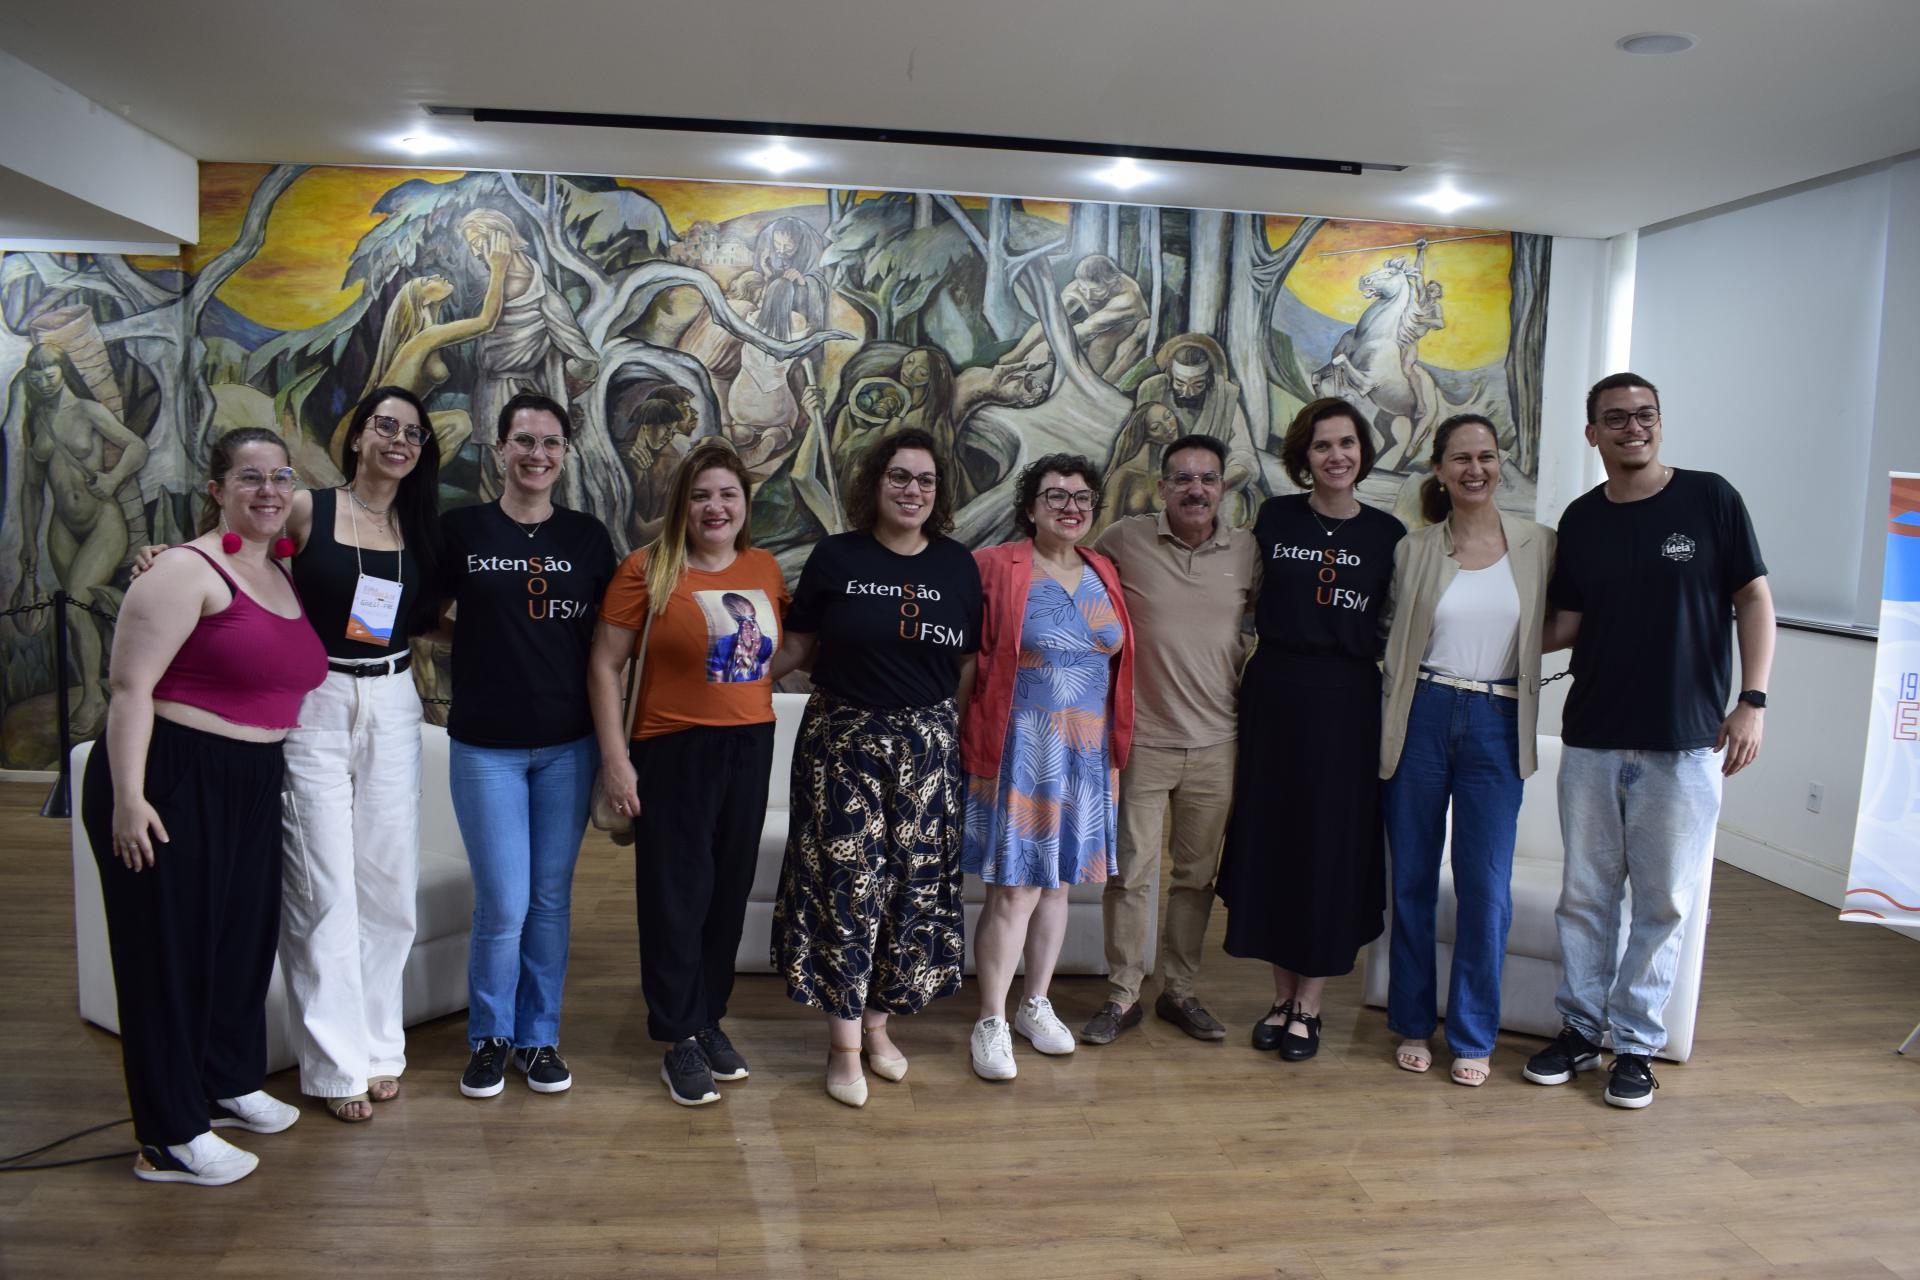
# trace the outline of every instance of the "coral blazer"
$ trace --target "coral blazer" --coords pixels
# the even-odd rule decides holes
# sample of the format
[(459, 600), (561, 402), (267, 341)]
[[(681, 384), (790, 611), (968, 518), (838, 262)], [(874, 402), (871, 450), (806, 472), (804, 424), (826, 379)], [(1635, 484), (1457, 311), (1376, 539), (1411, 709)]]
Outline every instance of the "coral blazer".
[[(997, 777), (1011, 714), (1015, 681), (1019, 668), (1019, 641), (1033, 569), (1033, 543), (1029, 538), (975, 551), (982, 584), (984, 610), (974, 689), (961, 730), (961, 761), (966, 774), (984, 777)], [(1109, 558), (1085, 546), (1077, 548), (1083, 560), (1094, 569), (1109, 597), (1122, 626), (1122, 642), (1110, 683), (1108, 699), (1110, 756), (1113, 768), (1125, 768), (1134, 724), (1133, 672), (1134, 638), (1116, 567)]]

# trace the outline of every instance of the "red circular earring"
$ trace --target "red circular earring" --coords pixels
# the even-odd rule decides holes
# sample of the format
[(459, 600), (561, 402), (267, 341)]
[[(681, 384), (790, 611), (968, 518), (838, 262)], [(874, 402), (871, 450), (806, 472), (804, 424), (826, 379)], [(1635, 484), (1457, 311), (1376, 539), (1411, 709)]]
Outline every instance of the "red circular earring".
[(288, 559), (296, 553), (296, 546), (290, 537), (283, 535), (273, 543), (272, 554), (275, 558)]
[(243, 539), (236, 533), (229, 531), (223, 534), (221, 541), (222, 550), (229, 555), (236, 554), (242, 549)]

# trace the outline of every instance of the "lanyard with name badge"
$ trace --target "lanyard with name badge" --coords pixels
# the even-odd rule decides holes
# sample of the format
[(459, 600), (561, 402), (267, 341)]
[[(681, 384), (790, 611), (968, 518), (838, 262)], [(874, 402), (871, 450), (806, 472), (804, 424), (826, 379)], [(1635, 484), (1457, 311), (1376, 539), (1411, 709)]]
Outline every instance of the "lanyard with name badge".
[(390, 644), (403, 592), (404, 578), (403, 547), (395, 549), (397, 581), (366, 575), (361, 563), (361, 549), (353, 494), (349, 492), (349, 510), (356, 560), (357, 582), (346, 625), (347, 639), (385, 647)]

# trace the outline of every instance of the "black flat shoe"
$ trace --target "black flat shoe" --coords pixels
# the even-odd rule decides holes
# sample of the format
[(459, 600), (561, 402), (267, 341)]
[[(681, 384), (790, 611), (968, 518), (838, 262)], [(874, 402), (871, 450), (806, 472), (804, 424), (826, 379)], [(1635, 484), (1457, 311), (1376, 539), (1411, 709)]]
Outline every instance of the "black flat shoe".
[(1293, 1001), (1275, 1004), (1266, 1016), (1280, 1015), (1280, 1022), (1274, 1025), (1264, 1020), (1254, 1023), (1251, 1034), (1251, 1044), (1255, 1050), (1265, 1052), (1278, 1049), (1281, 1045), (1287, 1024), (1293, 1018)]
[(1289, 1030), (1282, 1038), (1279, 1049), (1279, 1055), (1282, 1060), (1294, 1062), (1307, 1060), (1315, 1056), (1320, 1046), (1321, 1016), (1297, 1011), (1292, 1014), (1292, 1020), (1305, 1026), (1307, 1033), (1304, 1037), (1292, 1034)]

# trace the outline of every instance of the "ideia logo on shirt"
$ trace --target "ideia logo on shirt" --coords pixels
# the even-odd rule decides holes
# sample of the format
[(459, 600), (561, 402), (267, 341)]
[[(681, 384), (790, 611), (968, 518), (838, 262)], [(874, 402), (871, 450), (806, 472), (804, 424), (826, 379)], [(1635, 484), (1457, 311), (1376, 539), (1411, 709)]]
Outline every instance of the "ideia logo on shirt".
[(909, 582), (895, 584), (848, 579), (845, 584), (844, 594), (850, 596), (872, 596), (899, 599), (899, 634), (902, 639), (958, 648), (965, 644), (964, 629), (922, 620), (921, 602), (940, 602), (943, 597), (937, 589)]
[(1697, 547), (1694, 539), (1682, 533), (1676, 532), (1667, 536), (1661, 546), (1660, 554), (1665, 558), (1678, 562), (1690, 561), (1696, 553)]
[(497, 573), (525, 575), (527, 596), (526, 603), (529, 618), (536, 620), (572, 620), (590, 615), (595, 605), (589, 600), (557, 598), (550, 595), (551, 585), (548, 575), (571, 573), (573, 566), (569, 560), (553, 556), (507, 557), (469, 554), (465, 560), (468, 574)]
[(1353, 589), (1337, 586), (1340, 568), (1357, 568), (1364, 562), (1357, 553), (1339, 548), (1311, 548), (1276, 543), (1270, 555), (1271, 559), (1301, 561), (1317, 565), (1315, 602), (1325, 607), (1363, 611), (1369, 606), (1371, 597)]

